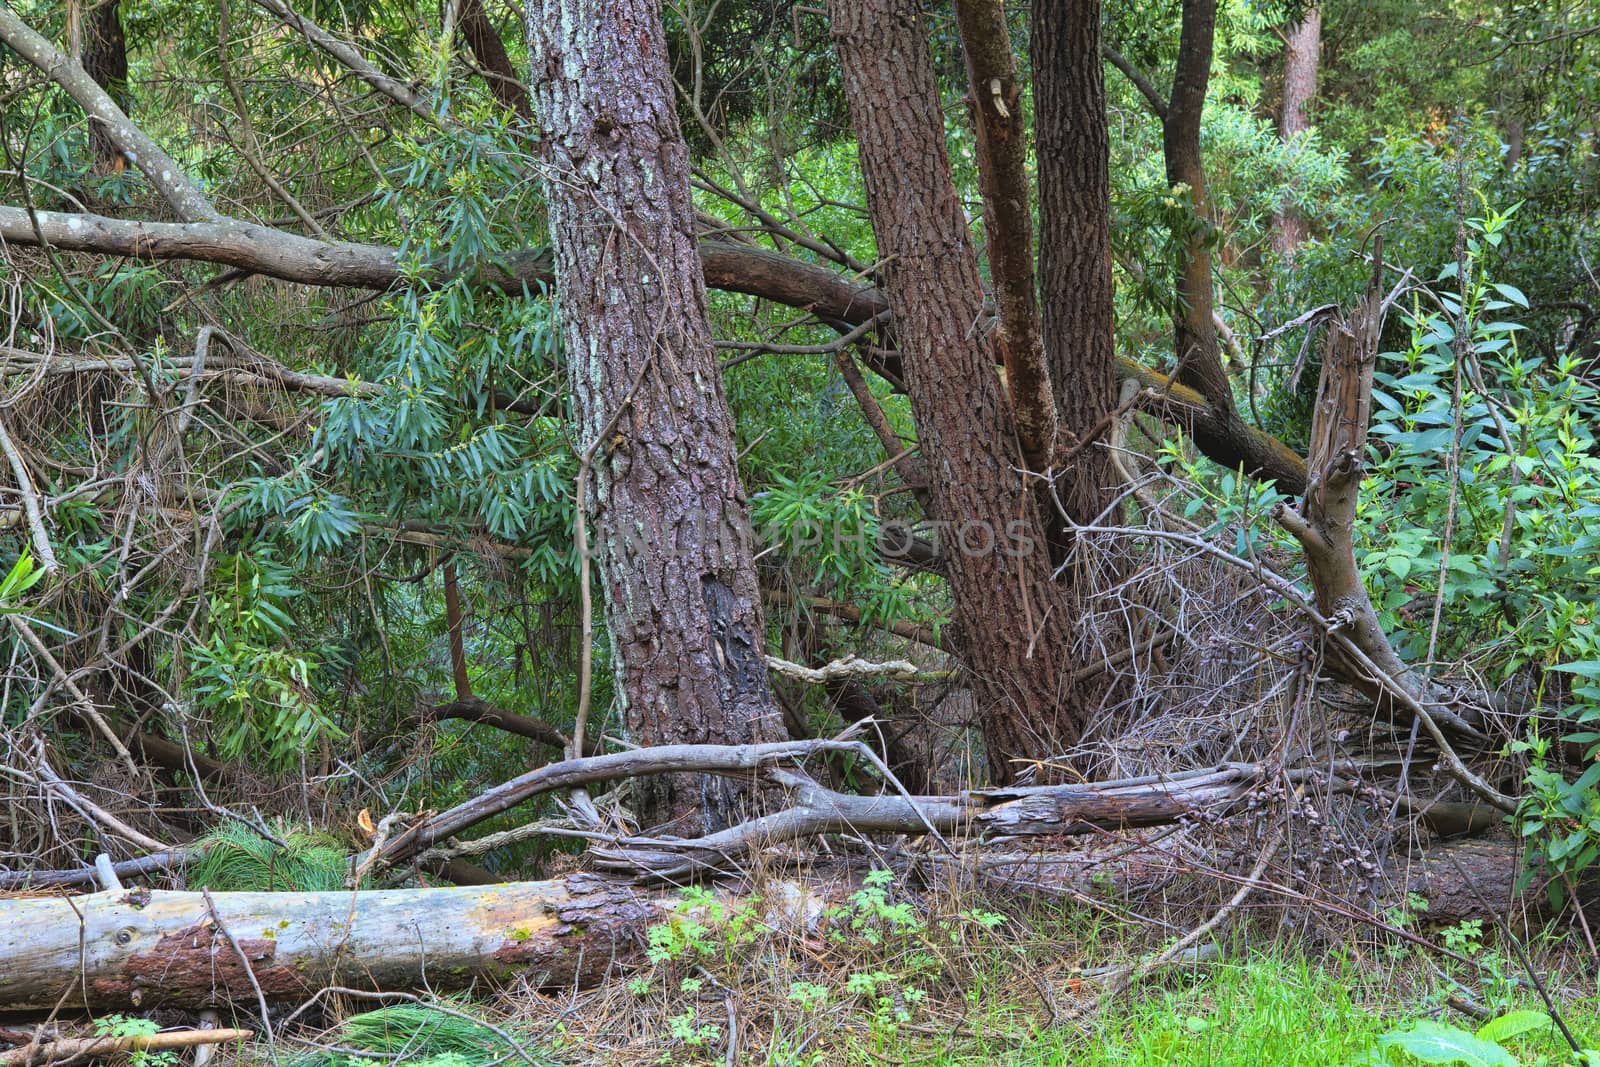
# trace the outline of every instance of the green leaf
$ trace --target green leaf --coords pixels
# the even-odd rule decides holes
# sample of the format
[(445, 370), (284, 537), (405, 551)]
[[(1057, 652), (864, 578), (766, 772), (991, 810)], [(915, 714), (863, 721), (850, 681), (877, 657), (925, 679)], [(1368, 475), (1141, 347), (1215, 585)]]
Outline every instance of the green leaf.
[(1552, 1018), (1544, 1012), (1530, 1009), (1524, 1009), (1507, 1013), (1489, 1021), (1478, 1030), (1476, 1036), (1483, 1040), (1496, 1043), (1502, 1043), (1509, 1039), (1535, 1030), (1547, 1028), (1552, 1025)]
[(44, 570), (35, 567), (31, 554), (24, 550), (8, 573), (0, 581), (0, 605), (12, 603), (18, 597), (40, 581), (45, 575)]
[(1600, 660), (1583, 660), (1552, 666), (1551, 670), (1587, 675), (1594, 675), (1600, 678)]
[(1424, 1063), (1446, 1065), (1463, 1063), (1467, 1067), (1517, 1067), (1517, 1062), (1505, 1049), (1464, 1030), (1424, 1019), (1416, 1023), (1411, 1030), (1391, 1032), (1379, 1038), (1380, 1046), (1398, 1048)]
[(1517, 287), (1504, 283), (1492, 283), (1494, 288), (1509, 300), (1524, 308), (1529, 308), (1529, 301), (1525, 294)]

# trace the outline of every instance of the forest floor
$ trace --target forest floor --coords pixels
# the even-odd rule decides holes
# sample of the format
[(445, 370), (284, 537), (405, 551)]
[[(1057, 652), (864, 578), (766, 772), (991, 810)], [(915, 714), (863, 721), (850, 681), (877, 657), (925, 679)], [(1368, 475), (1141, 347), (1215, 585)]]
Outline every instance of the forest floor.
[[(1382, 1035), (1411, 1030), (1419, 1020), (1434, 1020), (1472, 1033), (1485, 1022), (1451, 1006), (1451, 999), (1492, 988), (1490, 1016), (1544, 1008), (1536, 992), (1504, 968), (1516, 965), (1488, 948), (1479, 957), (1490, 973), (1473, 988), (1408, 948), (1387, 959), (1341, 950), (1318, 956), (1293, 946), (1176, 968), (1150, 979), (1077, 1020), (1054, 1020), (1040, 1006), (1037, 988), (1056, 964), (1041, 959), (1032, 974), (1002, 966), (968, 989), (933, 992), (901, 1021), (870, 1003), (773, 1027), (778, 1011), (747, 1018), (738, 1056), (727, 1061), (725, 1006), (683, 996), (681, 1016), (640, 1012), (628, 1024), (606, 1023), (612, 1037), (577, 1038), (564, 1054), (558, 1043), (546, 1047), (558, 1063), (716, 1063), (834, 1065), (922, 1064), (928, 1067), (1097, 1067), (1101, 1065), (1208, 1067), (1424, 1062), (1380, 1048)], [(1563, 985), (1562, 1017), (1582, 1047), (1600, 1044), (1600, 1007), (1591, 970), (1587, 981), (1571, 959), (1573, 982)], [(1543, 1025), (1505, 1041), (1503, 1048), (1522, 1065), (1572, 1064), (1575, 1057), (1556, 1027)], [(786, 990), (745, 991), (732, 998), (735, 1017), (760, 997), (785, 997)], [(1073, 981), (1061, 983), (1059, 1009), (1071, 1013)], [(688, 1036), (696, 1026), (708, 1026), (703, 1046)], [(1086, 982), (1080, 1000), (1093, 1000)], [(632, 1029), (634, 1040), (615, 1040)]]
[[(297, 1067), (370, 1067), (374, 1058), (425, 1067), (490, 1067), (519, 1061), (530, 1065), (850, 1065), (915, 1064), (942, 1067), (1082, 1065), (1338, 1065), (1361, 1063), (1571, 1064), (1575, 1058), (1519, 960), (1525, 951), (1580, 1048), (1600, 1045), (1600, 1005), (1593, 960), (1572, 931), (1527, 934), (1514, 945), (1473, 921), (1435, 930), (1415, 916), (1386, 916), (1410, 927), (1429, 948), (1354, 924), (1339, 929), (1263, 906), (1187, 961), (1153, 970), (1122, 991), (1103, 996), (1105, 974), (1147, 956), (1187, 930), (1172, 913), (1141, 927), (1076, 906), (1001, 915), (971, 895), (930, 906), (926, 897), (902, 896), (884, 879), (796, 928), (772, 922), (760, 903), (725, 906), (709, 893), (688, 891), (681, 917), (651, 928), (648, 961), (622, 968), (597, 989), (559, 993), (510, 990), (489, 998), (436, 1000), (454, 1015), (440, 1015), (416, 1004), (335, 1003), (323, 1030), (280, 1034), (273, 1055), (257, 1040), (215, 1060)], [(1511, 1036), (1459, 1059), (1413, 1059), (1394, 1048), (1392, 1034), (1432, 1029), (1448, 1045), (1496, 1018)]]

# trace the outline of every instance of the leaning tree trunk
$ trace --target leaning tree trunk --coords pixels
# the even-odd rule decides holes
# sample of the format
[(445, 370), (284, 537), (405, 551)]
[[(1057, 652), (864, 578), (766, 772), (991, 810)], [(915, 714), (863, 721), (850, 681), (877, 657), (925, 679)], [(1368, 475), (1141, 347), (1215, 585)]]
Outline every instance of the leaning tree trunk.
[(1023, 475), (1013, 407), (995, 371), (996, 355), (977, 259), (950, 172), (940, 100), (920, 5), (916, 0), (832, 0), (828, 8), (855, 131), (884, 282), (900, 339), (906, 384), (927, 469), (935, 518), (941, 523), (961, 650), (974, 677), (990, 773), (999, 782), (1010, 782), (1018, 771), (1014, 760), (1049, 756), (1075, 743), (1083, 728), (1083, 710), (1070, 704), (1074, 625), (1053, 584), (1043, 522)]
[[(1279, 124), (1280, 136), (1286, 145), (1305, 133), (1312, 127), (1306, 110), (1316, 91), (1320, 51), (1321, 9), (1314, 6), (1305, 11), (1303, 19), (1288, 30), (1285, 40), (1283, 80)], [(1306, 239), (1306, 221), (1292, 205), (1283, 204), (1277, 217), (1273, 244), (1278, 252), (1290, 257)]]
[[(696, 251), (686, 149), (675, 114), (659, 5), (651, 0), (528, 0), (528, 29), (560, 301), (559, 305), (580, 444), (592, 473), (587, 499), (613, 651), (612, 663), (628, 732), (642, 745), (700, 742), (744, 743), (769, 739), (780, 729), (764, 664), (764, 642), (746, 499), (736, 468), (734, 430), (710, 333), (704, 284)], [(636, 797), (637, 814), (645, 826), (676, 819), (705, 832), (734, 820), (744, 790), (731, 781), (676, 776), (654, 781)]]

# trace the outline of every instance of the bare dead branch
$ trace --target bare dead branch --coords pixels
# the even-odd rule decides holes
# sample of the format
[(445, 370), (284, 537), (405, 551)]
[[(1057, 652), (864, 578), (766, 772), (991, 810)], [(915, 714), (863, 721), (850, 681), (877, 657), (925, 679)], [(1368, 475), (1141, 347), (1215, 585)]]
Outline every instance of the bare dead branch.
[(145, 176), (179, 217), (191, 221), (219, 221), (222, 217), (171, 156), (129, 119), (105, 90), (96, 83), (80, 65), (23, 22), (9, 6), (0, 6), (0, 40), (62, 87), (86, 113), (91, 123), (98, 123), (109, 138)]

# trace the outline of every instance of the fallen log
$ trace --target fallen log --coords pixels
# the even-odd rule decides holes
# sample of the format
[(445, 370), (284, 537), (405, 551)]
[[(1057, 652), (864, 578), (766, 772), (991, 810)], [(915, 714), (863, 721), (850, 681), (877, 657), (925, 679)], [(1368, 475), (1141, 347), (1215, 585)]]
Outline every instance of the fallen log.
[[(334, 984), (371, 991), (454, 990), (477, 984), (522, 981), (539, 988), (588, 988), (631, 960), (649, 928), (682, 902), (678, 896), (582, 873), (562, 880), (477, 887), (317, 893), (214, 893), (134, 890), (100, 892), (84, 896), (0, 899), (0, 1013), (68, 1007), (102, 1010), (146, 1010), (159, 1005), (199, 1009), (231, 1003), (252, 1010), (258, 1002), (301, 1001)], [(949, 861), (1009, 897), (1043, 895), (1122, 915), (1128, 908), (1191, 907), (1212, 875), (1185, 862), (1163, 842), (1122, 840), (1071, 850), (983, 850), (953, 857), (923, 853), (937, 868)], [(1521, 867), (1515, 843), (1503, 839), (1440, 842), (1412, 857), (1395, 887), (1395, 905), (1414, 892), (1429, 902), (1417, 919), (1432, 929), (1474, 918), (1523, 928), (1552, 914), (1539, 887), (1519, 893), (1516, 883)], [(815, 916), (806, 902), (828, 894), (804, 889), (769, 896), (801, 902), (784, 912), (799, 922)], [(1594, 882), (1578, 886), (1580, 903), (1593, 903), (1598, 894)], [(1312, 899), (1290, 890), (1284, 898), (1288, 906), (1316, 906)]]
[[(95, 866), (85, 866), (79, 869), (0, 871), (0, 891), (12, 891), (51, 886), (89, 885), (100, 880)], [(200, 849), (174, 849), (112, 864), (110, 869), (119, 878), (138, 878), (186, 866), (199, 856)]]
[(618, 960), (629, 957), (645, 930), (671, 901), (595, 876), (575, 875), (559, 881), (509, 883), (491, 887), (304, 893), (203, 893), (141, 890), (101, 892), (79, 897), (46, 897), (0, 900), (0, 1012), (49, 1010), (57, 1006), (98, 1009), (147, 1009), (160, 1005), (204, 1007), (234, 1002), (253, 1006), (259, 995), (272, 1002), (303, 999), (332, 984), (372, 990), (459, 989), (480, 981), (524, 980), (539, 989), (594, 985)]
[[(1600, 880), (1591, 875), (1566, 879), (1547, 871), (1537, 873), (1531, 882), (1523, 883), (1526, 856), (1520, 843), (1504, 838), (1464, 838), (1432, 844), (1411, 858), (1403, 879), (1407, 891), (1427, 902), (1427, 907), (1416, 916), (1418, 921), (1431, 927), (1445, 927), (1467, 920), (1482, 920), (1489, 929), (1500, 921), (1519, 931), (1535, 928), (1542, 922), (1571, 915), (1574, 906), (1593, 916), (1600, 913)], [(1560, 884), (1554, 898), (1546, 891), (1553, 881)]]

